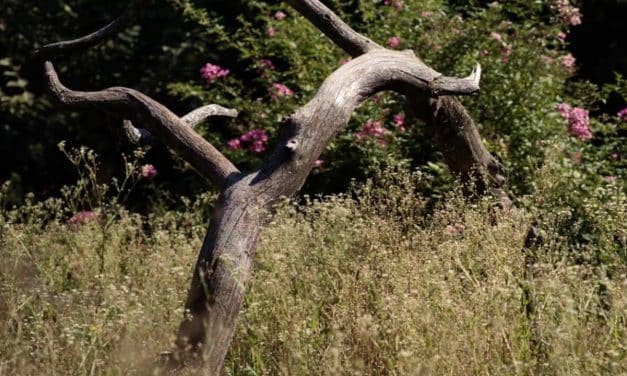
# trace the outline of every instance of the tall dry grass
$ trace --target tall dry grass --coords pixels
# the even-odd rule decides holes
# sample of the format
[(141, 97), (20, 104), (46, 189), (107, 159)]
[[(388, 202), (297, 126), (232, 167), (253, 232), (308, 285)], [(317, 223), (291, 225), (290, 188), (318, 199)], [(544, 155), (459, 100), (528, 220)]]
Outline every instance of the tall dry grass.
[[(532, 217), (544, 212), (546, 223), (561, 224), (559, 210), (539, 209), (537, 198), (525, 209), (501, 211), (488, 199), (465, 200), (457, 191), (436, 203), (415, 194), (422, 175), (397, 172), (383, 174), (348, 195), (281, 204), (257, 251), (255, 272), (226, 365), (227, 375), (326, 375), (555, 374), (560, 375), (625, 374), (627, 370), (626, 344), (627, 284), (625, 259), (616, 249), (625, 249), (624, 231), (620, 219), (626, 211), (622, 198), (589, 215), (606, 217), (598, 246), (574, 251), (571, 239), (545, 225), (541, 242), (524, 252), (523, 245)], [(160, 373), (153, 367), (160, 351), (168, 349), (179, 321), (190, 274), (205, 228), (204, 208), (211, 200), (205, 195), (181, 211), (142, 217), (115, 206), (99, 211), (97, 217), (78, 225), (68, 225), (61, 214), (65, 209), (64, 200), (51, 200), (0, 213), (0, 375), (116, 375)], [(595, 252), (597, 257), (579, 257), (575, 252)]]

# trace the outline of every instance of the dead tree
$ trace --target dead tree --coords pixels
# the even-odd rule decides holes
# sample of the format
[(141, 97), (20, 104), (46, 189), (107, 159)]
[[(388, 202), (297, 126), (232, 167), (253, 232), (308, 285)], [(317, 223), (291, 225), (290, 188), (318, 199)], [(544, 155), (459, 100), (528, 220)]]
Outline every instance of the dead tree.
[[(479, 91), (480, 65), (466, 78), (447, 77), (425, 65), (411, 50), (399, 51), (389, 50), (353, 30), (319, 0), (290, 0), (290, 5), (351, 56), (352, 60), (338, 68), (324, 81), (313, 98), (286, 118), (279, 126), (277, 146), (257, 170), (244, 174), (217, 149), (194, 131), (193, 125), (217, 113), (234, 117), (236, 112), (214, 106), (205, 106), (181, 118), (153, 99), (133, 89), (117, 87), (91, 92), (74, 91), (65, 87), (60, 81), (51, 62), (45, 61), (45, 75), (49, 89), (60, 103), (72, 107), (85, 107), (122, 114), (127, 120), (122, 124), (132, 140), (138, 141), (153, 138), (167, 145), (221, 191), (195, 267), (185, 307), (188, 313), (179, 327), (176, 354), (182, 355), (203, 349), (208, 374), (220, 375), (252, 271), (255, 250), (261, 231), (268, 219), (267, 212), (279, 198), (292, 196), (298, 191), (328, 143), (347, 123), (355, 108), (371, 95), (384, 90), (393, 90), (406, 96), (408, 109), (425, 123), (441, 148), (450, 169), (467, 181), (475, 169), (482, 171), (487, 178), (482, 187), (502, 197), (505, 180), (502, 166), (485, 148), (473, 121), (462, 105), (453, 95), (469, 95)], [(138, 10), (146, 6), (147, 0), (135, 0), (121, 17), (96, 32), (75, 40), (46, 45), (35, 53), (43, 61), (57, 55), (92, 46), (124, 27)]]

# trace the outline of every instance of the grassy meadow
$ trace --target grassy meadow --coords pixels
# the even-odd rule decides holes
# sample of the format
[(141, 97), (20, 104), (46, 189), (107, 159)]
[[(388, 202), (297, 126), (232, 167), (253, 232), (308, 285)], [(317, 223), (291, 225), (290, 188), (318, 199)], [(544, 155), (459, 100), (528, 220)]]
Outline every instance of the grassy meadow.
[[(226, 375), (458, 375), (481, 374), (508, 375), (618, 375), (627, 373), (626, 341), (627, 289), (624, 221), (626, 208), (624, 195), (617, 189), (604, 194), (605, 200), (592, 199), (586, 213), (590, 223), (604, 223), (595, 228), (595, 244), (577, 248), (561, 228), (569, 217), (559, 206), (542, 207), (551, 201), (552, 183), (538, 188), (536, 197), (519, 202), (518, 209), (500, 210), (489, 198), (465, 199), (455, 190), (436, 202), (415, 193), (423, 174), (389, 171), (353, 189), (349, 195), (282, 203), (266, 231), (257, 252), (255, 272), (226, 364)], [(30, 202), (19, 208), (1, 210), (0, 219), (0, 375), (92, 375), (165, 374), (155, 365), (161, 351), (168, 350), (179, 322), (193, 264), (203, 236), (213, 195), (183, 201), (186, 209), (139, 216), (114, 205), (79, 223), (69, 223), (64, 214), (67, 199)], [(543, 216), (539, 240), (524, 250), (527, 231), (536, 216)], [(186, 368), (177, 374), (194, 374), (194, 368)]]

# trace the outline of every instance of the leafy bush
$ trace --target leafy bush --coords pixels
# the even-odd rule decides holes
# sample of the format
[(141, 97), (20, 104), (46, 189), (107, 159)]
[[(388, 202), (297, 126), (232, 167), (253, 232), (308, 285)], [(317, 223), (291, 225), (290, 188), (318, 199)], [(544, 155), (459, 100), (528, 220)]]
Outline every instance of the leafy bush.
[[(481, 94), (464, 100), (491, 151), (506, 165), (513, 194), (531, 193), (534, 173), (544, 162), (547, 139), (587, 151), (585, 156), (593, 164), (605, 163), (606, 176), (624, 177), (624, 163), (606, 164), (611, 155), (624, 156), (625, 121), (614, 116), (625, 104), (625, 80), (618, 78), (616, 83), (599, 88), (582, 80), (568, 81), (576, 72), (576, 61), (568, 52), (569, 28), (581, 21), (578, 11), (566, 1), (500, 2), (397, 0), (393, 1), (327, 2), (349, 24), (378, 42), (396, 49), (412, 49), (426, 62), (447, 75), (466, 75), (477, 61), (484, 65)], [(199, 131), (245, 170), (256, 167), (272, 145), (279, 121), (311, 97), (329, 74), (349, 58), (317, 30), (283, 3), (265, 2), (171, 0), (157, 4), (144, 14), (144, 21), (114, 39), (74, 59), (60, 61), (61, 74), (71, 87), (96, 89), (117, 84), (138, 88), (166, 103), (180, 114), (212, 101), (241, 111), (236, 121), (214, 120)], [(118, 153), (131, 150), (105, 135), (105, 129), (120, 129), (119, 119), (87, 113), (74, 114), (54, 108), (42, 94), (35, 75), (40, 69), (27, 59), (31, 50), (39, 45), (92, 31), (94, 23), (116, 17), (122, 5), (107, 8), (86, 6), (82, 0), (34, 6), (21, 2), (9, 2), (2, 18), (30, 19), (34, 22), (4, 23), (10, 37), (0, 40), (9, 55), (3, 61), (2, 107), (9, 116), (4, 120), (2, 153), (7, 155), (17, 149), (18, 164), (4, 167), (2, 174), (29, 188), (38, 178), (47, 185), (70, 181), (70, 173), (57, 167), (59, 156), (54, 145), (61, 139), (94, 147), (112, 167), (108, 175), (123, 175)], [(375, 169), (401, 160), (438, 175), (435, 191), (451, 183), (449, 175), (424, 128), (405, 114), (404, 101), (399, 95), (384, 92), (363, 104), (348, 125), (326, 149), (305, 190), (310, 193), (344, 191), (353, 177), (361, 179)], [(180, 175), (181, 165), (157, 148), (149, 153), (161, 171), (165, 190), (189, 195), (201, 188), (202, 182), (190, 174)], [(565, 121), (558, 114), (557, 105), (564, 102), (590, 111), (593, 140), (580, 142), (567, 136)], [(615, 111), (607, 115), (603, 102), (612, 95)], [(264, 135), (259, 139), (249, 139), (251, 130)], [(204, 70), (207, 66), (216, 68), (221, 75)], [(52, 170), (44, 163), (57, 160)]]

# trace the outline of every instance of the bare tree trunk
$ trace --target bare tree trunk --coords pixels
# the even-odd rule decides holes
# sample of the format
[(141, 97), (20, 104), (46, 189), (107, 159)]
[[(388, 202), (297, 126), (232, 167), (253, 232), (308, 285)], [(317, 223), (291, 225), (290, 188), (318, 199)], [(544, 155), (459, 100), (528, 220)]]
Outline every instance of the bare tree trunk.
[[(446, 77), (427, 66), (410, 51), (390, 51), (354, 31), (318, 0), (291, 0), (290, 4), (355, 59), (340, 67), (325, 80), (314, 97), (280, 125), (278, 145), (258, 170), (245, 176), (222, 154), (193, 130), (193, 126), (205, 118), (216, 114), (236, 116), (234, 111), (214, 106), (206, 106), (180, 118), (152, 99), (132, 89), (112, 88), (95, 92), (77, 92), (62, 86), (51, 62), (46, 62), (46, 77), (51, 91), (61, 103), (70, 106), (87, 106), (118, 111), (126, 116), (124, 127), (132, 140), (138, 141), (156, 138), (177, 152), (201, 174), (220, 188), (221, 193), (198, 258), (185, 306), (187, 313), (179, 328), (173, 360), (184, 361), (185, 354), (202, 351), (205, 356), (208, 374), (217, 375), (221, 373), (252, 271), (257, 242), (273, 204), (280, 198), (294, 195), (301, 187), (317, 159), (330, 141), (346, 124), (354, 110), (363, 100), (382, 90), (393, 90), (405, 95), (415, 114), (424, 120), (441, 148), (451, 170), (468, 179), (476, 167), (485, 172), (491, 177), (484, 187), (500, 190), (505, 182), (501, 166), (486, 150), (472, 120), (459, 101), (449, 95), (467, 95), (479, 91), (480, 66), (467, 78)], [(131, 18), (127, 13), (97, 32), (76, 40), (45, 46), (37, 54), (43, 58), (96, 44), (121, 27)], [(129, 13), (145, 4), (145, 0), (137, 0), (129, 6)], [(139, 129), (132, 124), (141, 124), (143, 128)]]

